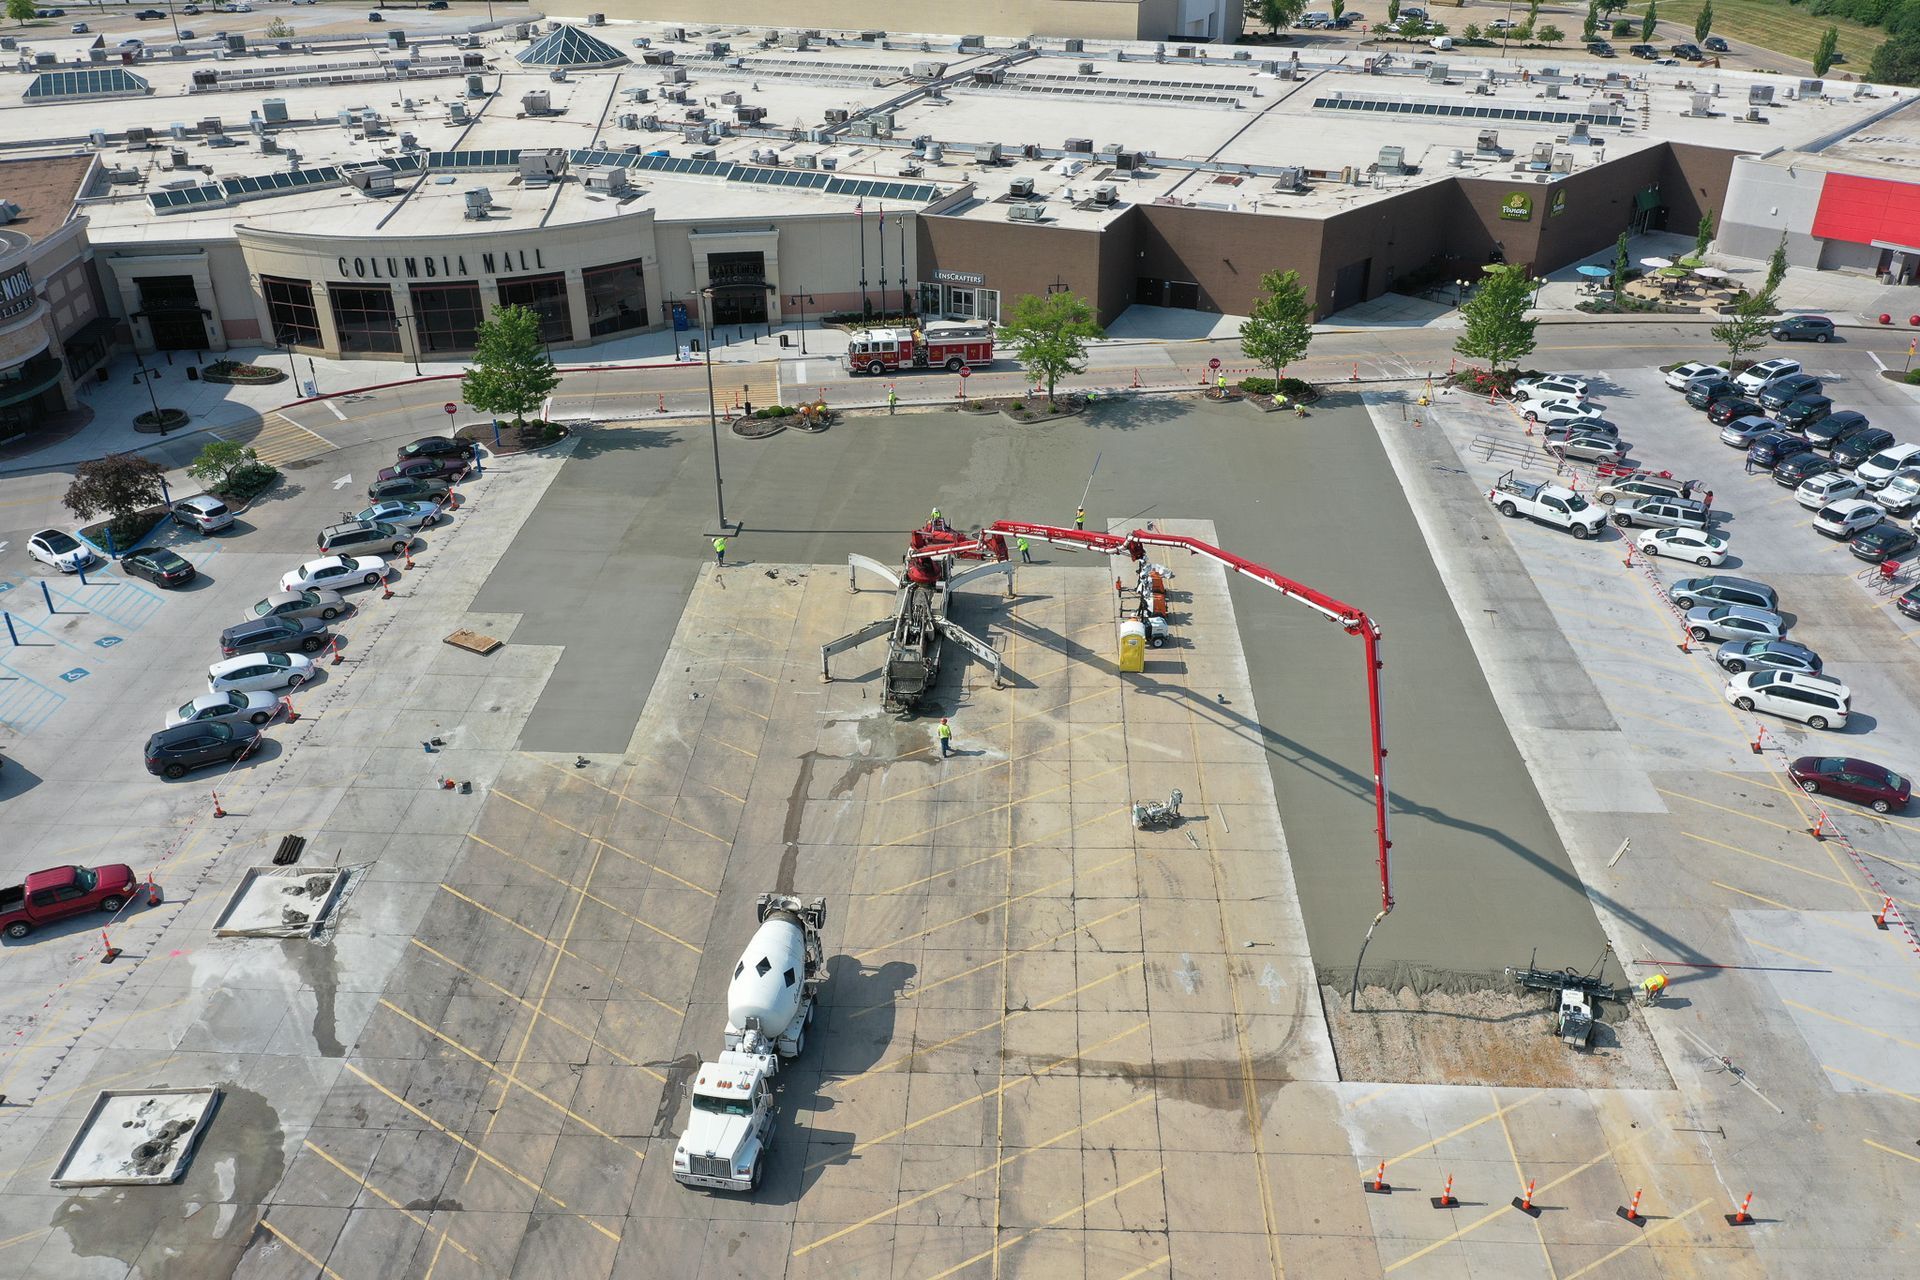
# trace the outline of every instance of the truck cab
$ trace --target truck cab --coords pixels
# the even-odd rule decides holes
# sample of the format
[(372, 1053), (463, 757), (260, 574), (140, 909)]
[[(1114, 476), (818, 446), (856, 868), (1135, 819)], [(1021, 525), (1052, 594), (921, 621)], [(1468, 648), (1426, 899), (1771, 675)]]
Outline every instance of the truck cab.
[(703, 1063), (693, 1083), (690, 1117), (674, 1153), (673, 1177), (684, 1184), (731, 1191), (754, 1191), (762, 1177), (774, 1114), (772, 1080), (778, 1064), (774, 1052), (725, 1051), (715, 1063)]
[(27, 876), (23, 884), (0, 887), (0, 932), (13, 939), (24, 938), (38, 927), (94, 910), (118, 911), (133, 894), (138, 883), (131, 868), (121, 863), (91, 868), (73, 865), (37, 871)]

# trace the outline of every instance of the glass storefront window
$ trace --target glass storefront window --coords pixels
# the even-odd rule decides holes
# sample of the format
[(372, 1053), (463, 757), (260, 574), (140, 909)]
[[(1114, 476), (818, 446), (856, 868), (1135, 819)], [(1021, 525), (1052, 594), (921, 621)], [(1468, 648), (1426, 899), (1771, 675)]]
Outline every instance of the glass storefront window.
[(392, 292), (389, 288), (330, 285), (329, 291), (341, 352), (398, 353), (401, 349)]
[(548, 342), (572, 341), (573, 332), (564, 274), (551, 274), (503, 279), (497, 284), (500, 305), (516, 305), (530, 308), (540, 315), (542, 337)]
[(582, 272), (591, 336), (596, 337), (647, 327), (647, 305), (642, 262), (634, 260)]
[(261, 275), (259, 279), (263, 295), (268, 305), (272, 333), (279, 340), (294, 346), (321, 346), (322, 339), (310, 281)]
[(425, 353), (469, 352), (475, 346), (477, 329), (483, 314), (478, 283), (468, 281), (437, 285), (412, 285), (410, 291), (412, 312), (419, 349)]

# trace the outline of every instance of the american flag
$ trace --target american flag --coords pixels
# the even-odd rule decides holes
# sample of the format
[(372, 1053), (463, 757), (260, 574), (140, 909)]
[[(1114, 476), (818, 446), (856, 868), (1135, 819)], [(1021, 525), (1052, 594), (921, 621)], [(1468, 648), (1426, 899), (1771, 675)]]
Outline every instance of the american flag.
[(856, 203), (856, 219), (863, 217), (864, 197), (860, 197)]

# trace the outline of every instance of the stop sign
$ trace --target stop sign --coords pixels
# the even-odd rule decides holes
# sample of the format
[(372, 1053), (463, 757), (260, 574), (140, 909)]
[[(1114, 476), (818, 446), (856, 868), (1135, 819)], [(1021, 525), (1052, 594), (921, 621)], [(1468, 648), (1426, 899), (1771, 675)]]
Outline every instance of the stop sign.
[(1210, 359), (1208, 365), (1209, 369), (1217, 371), (1221, 366), (1221, 360), (1216, 357)]
[(451, 401), (443, 405), (444, 412), (450, 416), (457, 414), (457, 405)]
[(970, 367), (964, 365), (957, 371), (959, 376), (963, 379), (970, 377), (972, 371)]

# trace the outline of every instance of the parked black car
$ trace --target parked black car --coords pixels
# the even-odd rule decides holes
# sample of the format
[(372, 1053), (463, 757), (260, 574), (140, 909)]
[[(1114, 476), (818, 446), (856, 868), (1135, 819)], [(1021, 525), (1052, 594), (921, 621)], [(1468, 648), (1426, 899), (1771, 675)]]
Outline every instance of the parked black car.
[(250, 724), (232, 724), (212, 722), (189, 722), (156, 732), (147, 739), (144, 751), (145, 765), (149, 773), (177, 780), (191, 770), (211, 764), (241, 760), (260, 739), (260, 729)]
[(1590, 55), (1605, 58), (1612, 58), (1618, 55), (1609, 41), (1601, 40), (1587, 42), (1586, 50)]
[(1740, 397), (1741, 389), (1728, 379), (1697, 379), (1688, 383), (1684, 397), (1688, 405), (1697, 409), (1705, 410), (1721, 400)]
[(415, 457), (457, 457), (470, 460), (478, 448), (471, 442), (443, 436), (427, 436), (400, 447), (396, 453), (396, 462), (404, 462)]
[(1802, 428), (1802, 432), (1816, 448), (1831, 450), (1847, 440), (1870, 429), (1870, 423), (1866, 416), (1856, 411), (1835, 411)]
[(1809, 340), (1820, 343), (1830, 342), (1835, 334), (1835, 326), (1827, 316), (1799, 315), (1782, 318), (1771, 330), (1771, 336), (1777, 341)]
[(1800, 397), (1779, 408), (1778, 417), (1784, 426), (1796, 432), (1809, 435), (1808, 428), (1819, 424), (1833, 412), (1833, 403), (1831, 399), (1822, 395)]
[(245, 654), (274, 652), (279, 653), (303, 652), (318, 653), (335, 638), (326, 623), (316, 618), (296, 619), (275, 616), (253, 620), (225, 628), (220, 635), (221, 656), (229, 658)]
[(1763, 411), (1757, 401), (1736, 396), (1724, 398), (1714, 401), (1707, 411), (1708, 422), (1717, 427), (1722, 426), (1737, 418), (1762, 415)]
[(1891, 432), (1881, 428), (1869, 427), (1835, 445), (1832, 450), (1832, 456), (1842, 469), (1855, 468), (1876, 454), (1894, 445), (1897, 441)]
[(1912, 530), (1889, 522), (1881, 522), (1859, 533), (1849, 542), (1849, 549), (1856, 558), (1873, 563), (1903, 556), (1913, 552), (1920, 540)]
[(1709, 51), (1720, 53), (1730, 52), (1730, 46), (1724, 38), (1710, 35), (1704, 41), (1704, 48)]
[(1838, 470), (1837, 465), (1829, 458), (1811, 450), (1806, 450), (1778, 462), (1772, 472), (1775, 483), (1784, 487), (1795, 487), (1812, 476)]
[(1909, 589), (1897, 598), (1896, 604), (1899, 611), (1910, 617), (1920, 619), (1920, 584)]
[(1801, 373), (1778, 379), (1764, 387), (1759, 393), (1758, 398), (1765, 409), (1778, 409), (1792, 401), (1808, 396), (1822, 394), (1825, 386), (1817, 376)]
[(1629, 46), (1629, 53), (1633, 56), (1645, 59), (1651, 59), (1657, 57), (1657, 50), (1651, 44), (1637, 43)]
[(1750, 444), (1747, 455), (1749, 463), (1756, 468), (1770, 470), (1780, 462), (1801, 452), (1810, 452), (1812, 447), (1804, 438), (1784, 432), (1767, 432), (1758, 437)]
[(1682, 43), (1671, 46), (1670, 54), (1688, 61), (1703, 61), (1705, 55), (1699, 47), (1691, 43)]
[(122, 570), (130, 576), (142, 578), (164, 588), (178, 587), (193, 580), (198, 574), (193, 564), (171, 550), (157, 548), (126, 555), (120, 562)]

